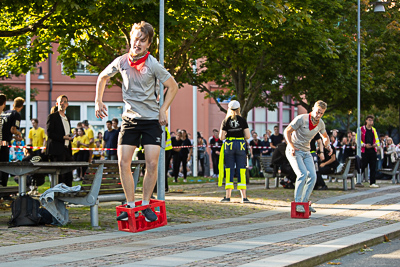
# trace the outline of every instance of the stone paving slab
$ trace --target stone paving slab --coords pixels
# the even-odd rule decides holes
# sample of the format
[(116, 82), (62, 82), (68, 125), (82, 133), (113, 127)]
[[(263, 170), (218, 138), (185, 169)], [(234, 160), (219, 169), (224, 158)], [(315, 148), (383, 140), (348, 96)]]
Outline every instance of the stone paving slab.
[[(368, 240), (388, 231), (400, 231), (400, 212), (399, 193), (394, 192), (393, 188), (380, 188), (346, 195), (347, 198), (329, 198), (316, 203), (317, 212), (308, 220), (290, 219), (290, 205), (276, 207), (275, 209), (234, 218), (163, 227), (140, 233), (115, 232), (50, 241), (2, 247), (0, 251), (0, 266), (93, 266), (241, 266), (271, 266), (283, 266), (303, 262), (325, 253), (330, 253), (336, 249), (348, 246), (359, 240)], [(368, 195), (372, 197), (367, 198), (361, 197), (359, 201), (349, 204), (336, 204), (339, 200), (350, 199)], [(383, 205), (376, 203), (388, 203)], [(305, 251), (308, 256), (304, 256)]]

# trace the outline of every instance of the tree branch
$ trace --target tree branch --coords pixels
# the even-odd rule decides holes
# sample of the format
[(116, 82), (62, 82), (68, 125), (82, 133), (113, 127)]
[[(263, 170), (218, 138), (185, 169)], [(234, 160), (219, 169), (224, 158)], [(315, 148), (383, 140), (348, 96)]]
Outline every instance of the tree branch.
[(37, 29), (41, 28), (45, 28), (46, 26), (43, 25), (44, 21), (48, 19), (56, 10), (56, 8), (58, 4), (58, 2), (56, 2), (52, 7), (49, 12), (45, 15), (39, 20), (35, 23), (31, 25), (29, 25), (23, 28), (15, 30), (7, 31), (0, 31), (0, 37), (10, 37), (19, 36), (24, 34), (28, 32), (33, 32), (33, 33), (37, 31)]

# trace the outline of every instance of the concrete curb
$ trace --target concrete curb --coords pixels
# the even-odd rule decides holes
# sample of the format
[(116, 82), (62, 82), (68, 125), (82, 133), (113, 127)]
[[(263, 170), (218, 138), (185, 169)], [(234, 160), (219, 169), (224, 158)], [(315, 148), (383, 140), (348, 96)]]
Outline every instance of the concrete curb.
[(287, 265), (285, 266), (307, 267), (311, 266), (315, 266), (323, 263), (340, 257), (357, 251), (364, 247), (366, 244), (368, 247), (376, 245), (381, 243), (385, 241), (385, 235), (389, 238), (389, 240), (396, 238), (400, 236), (400, 229), (392, 232), (364, 241), (333, 251), (326, 253), (322, 255), (315, 256), (302, 261)]

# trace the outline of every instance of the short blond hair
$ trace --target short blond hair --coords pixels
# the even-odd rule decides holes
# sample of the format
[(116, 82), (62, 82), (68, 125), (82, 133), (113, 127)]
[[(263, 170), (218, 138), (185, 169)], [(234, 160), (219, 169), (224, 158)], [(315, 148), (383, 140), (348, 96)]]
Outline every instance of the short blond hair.
[(327, 103), (321, 100), (317, 100), (319, 101), (316, 101), (314, 107), (319, 107), (323, 109), (327, 109)]
[(15, 108), (19, 108), (23, 107), (24, 102), (25, 102), (24, 98), (20, 97), (18, 97), (14, 99), (14, 106)]

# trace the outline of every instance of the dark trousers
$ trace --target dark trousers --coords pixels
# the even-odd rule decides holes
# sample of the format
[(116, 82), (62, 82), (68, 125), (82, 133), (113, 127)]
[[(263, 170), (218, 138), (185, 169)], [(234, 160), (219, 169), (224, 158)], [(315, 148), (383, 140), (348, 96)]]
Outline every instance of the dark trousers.
[[(9, 147), (7, 146), (0, 146), (0, 162), (9, 162)], [(6, 187), (7, 185), (9, 174), (4, 172), (0, 172), (0, 176), (1, 184), (2, 186)]]
[[(81, 161), (88, 162), (89, 158), (89, 151), (81, 150), (74, 155), (74, 159), (77, 161)], [(86, 173), (87, 167), (80, 167), (82, 168), (78, 168), (77, 171), (78, 177), (84, 178), (82, 177), (84, 177)]]
[[(375, 175), (376, 169), (377, 156), (376, 152), (372, 153), (362, 153), (362, 170), (361, 170), (364, 174), (365, 176), (365, 173), (364, 173), (367, 166), (369, 165), (370, 173), (370, 184), (374, 184), (376, 183), (376, 179)], [(367, 176), (366, 178), (368, 178)]]
[[(72, 156), (68, 148), (64, 147), (64, 151), (59, 155), (49, 155), (49, 158), (51, 162), (70, 161), (74, 161)], [(72, 171), (67, 173), (59, 175), (59, 183), (63, 183), (70, 187), (72, 187), (72, 182), (73, 178)]]
[(218, 164), (219, 166), (219, 155), (214, 153), (212, 153), (212, 160), (213, 170), (214, 174), (218, 175), (219, 173)]
[(255, 167), (257, 167), (259, 171), (261, 171), (260, 160), (260, 155), (253, 155), (252, 162), (253, 167), (257, 166)]
[(200, 176), (204, 176), (205, 163), (205, 159), (203, 155), (203, 158), (200, 158), (199, 156), (199, 160), (201, 168), (201, 172), (198, 172), (199, 177)]
[(226, 175), (226, 189), (233, 188), (234, 177), (235, 173), (238, 175), (238, 189), (246, 189), (246, 179), (245, 175), (246, 171), (246, 153), (245, 149), (246, 145), (244, 140), (229, 140), (224, 143), (224, 163)]
[(173, 157), (173, 162), (174, 178), (176, 182), (179, 174), (179, 170), (180, 164), (181, 162), (182, 164), (184, 179), (186, 179), (187, 175), (187, 155), (185, 156), (184, 154), (183, 156), (178, 153), (175, 153)]

